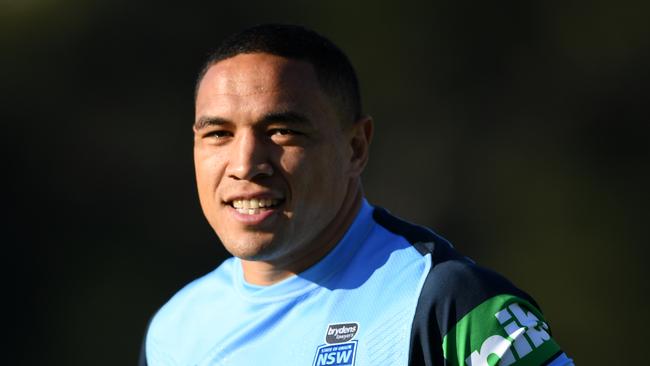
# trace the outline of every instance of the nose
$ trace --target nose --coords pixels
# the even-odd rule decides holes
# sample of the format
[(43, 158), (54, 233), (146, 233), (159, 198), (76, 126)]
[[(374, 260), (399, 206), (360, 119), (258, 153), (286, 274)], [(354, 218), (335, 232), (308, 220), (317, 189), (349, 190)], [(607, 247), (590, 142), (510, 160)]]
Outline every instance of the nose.
[(251, 180), (260, 177), (273, 175), (273, 169), (269, 159), (268, 149), (263, 140), (257, 137), (253, 131), (242, 131), (233, 141), (227, 173), (229, 177), (239, 180)]

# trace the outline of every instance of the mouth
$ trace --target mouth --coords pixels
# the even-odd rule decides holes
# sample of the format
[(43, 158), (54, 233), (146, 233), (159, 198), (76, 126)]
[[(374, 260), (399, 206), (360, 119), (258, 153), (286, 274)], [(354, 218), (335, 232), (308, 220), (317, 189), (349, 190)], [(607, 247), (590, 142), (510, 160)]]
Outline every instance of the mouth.
[(252, 198), (250, 199), (235, 199), (226, 203), (235, 209), (239, 213), (245, 215), (257, 215), (265, 212), (270, 211), (279, 206), (284, 200), (279, 199), (269, 198)]

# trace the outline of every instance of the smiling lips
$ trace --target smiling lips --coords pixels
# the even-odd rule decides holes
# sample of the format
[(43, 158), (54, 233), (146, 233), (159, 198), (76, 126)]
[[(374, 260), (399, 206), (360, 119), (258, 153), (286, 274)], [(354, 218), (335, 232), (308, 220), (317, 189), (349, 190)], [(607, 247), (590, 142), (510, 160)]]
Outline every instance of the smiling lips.
[(253, 215), (260, 214), (261, 212), (269, 210), (277, 206), (280, 200), (276, 199), (255, 198), (251, 199), (237, 199), (232, 201), (231, 204), (240, 214)]

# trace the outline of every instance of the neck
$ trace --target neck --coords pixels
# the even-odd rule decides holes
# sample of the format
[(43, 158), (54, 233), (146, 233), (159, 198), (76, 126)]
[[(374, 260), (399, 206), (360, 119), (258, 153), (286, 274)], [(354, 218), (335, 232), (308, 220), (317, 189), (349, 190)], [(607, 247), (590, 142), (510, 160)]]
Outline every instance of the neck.
[(342, 204), (341, 208), (330, 224), (319, 233), (314, 240), (306, 244), (304, 248), (287, 256), (286, 260), (276, 261), (269, 261), (241, 260), (245, 280), (249, 283), (264, 286), (271, 285), (291, 276), (300, 273), (316, 263), (334, 248), (346, 233), (360, 209), (363, 195), (359, 180), (351, 183)]

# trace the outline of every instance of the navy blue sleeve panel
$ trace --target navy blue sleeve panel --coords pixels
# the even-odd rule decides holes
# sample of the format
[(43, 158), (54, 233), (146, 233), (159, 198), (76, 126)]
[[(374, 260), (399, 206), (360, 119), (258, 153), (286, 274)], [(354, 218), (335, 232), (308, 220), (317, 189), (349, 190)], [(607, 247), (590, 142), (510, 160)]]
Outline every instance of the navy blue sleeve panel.
[(497, 295), (510, 294), (528, 301), (539, 309), (533, 299), (499, 274), (479, 266), (470, 259), (458, 253), (447, 240), (426, 228), (406, 222), (392, 215), (384, 209), (377, 208), (374, 213), (375, 220), (389, 231), (402, 236), (424, 255), (431, 254), (432, 266), (421, 291), (412, 325), (410, 357), (409, 365), (414, 366), (446, 365), (441, 346), (443, 338), (460, 319), (484, 301)]
[(526, 300), (539, 309), (537, 305), (531, 297), (511, 284), (508, 280), (496, 273), (476, 265), (468, 260), (445, 260), (439, 257), (434, 251), (432, 258), (433, 266), (426, 279), (419, 298), (413, 322), (411, 335), (410, 366), (421, 365), (446, 365), (441, 346), (443, 337), (468, 313), (486, 300), (498, 295), (509, 294)]
[(498, 274), (468, 261), (451, 260), (435, 263), (435, 255), (433, 266), (428, 275), (421, 293), (415, 319), (416, 323), (419, 312), (419, 305), (423, 304), (422, 311), (435, 311), (435, 315), (438, 320), (438, 330), (442, 336), (446, 335), (456, 323), (468, 313), (486, 300), (498, 295), (508, 294), (524, 299), (539, 309), (539, 307), (529, 295), (517, 288), (505, 278)]

